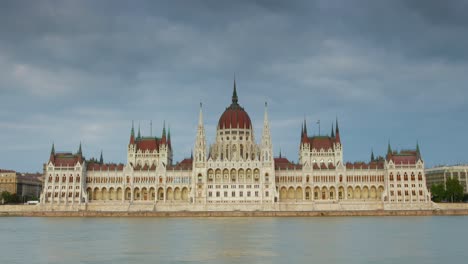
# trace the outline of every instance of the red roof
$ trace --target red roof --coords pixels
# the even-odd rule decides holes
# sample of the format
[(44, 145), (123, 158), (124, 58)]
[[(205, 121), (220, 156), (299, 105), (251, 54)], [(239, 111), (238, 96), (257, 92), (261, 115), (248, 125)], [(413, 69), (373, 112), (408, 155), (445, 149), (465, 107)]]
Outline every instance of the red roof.
[(416, 164), (417, 160), (417, 157), (414, 155), (392, 155), (392, 156), (391, 160), (396, 164)]
[(280, 170), (284, 170), (288, 169), (291, 170), (298, 169), (296, 170), (302, 169), (302, 165), (298, 164), (291, 163), (288, 159), (284, 158), (274, 158), (275, 168), (275, 169)]
[(58, 153), (52, 156), (51, 159), (52, 163), (56, 166), (74, 166), (78, 163), (82, 164), (83, 158), (80, 154), (64, 153)]
[(306, 137), (303, 141), (303, 143), (307, 143), (310, 144), (310, 148), (313, 149), (319, 150), (322, 149), (327, 150), (331, 148), (333, 148), (334, 139), (328, 136), (315, 136), (313, 137)]
[(191, 170), (192, 168), (193, 160), (190, 158), (185, 158), (185, 159), (178, 163), (174, 165), (170, 166), (168, 166), (167, 170)]
[(219, 120), (218, 127), (221, 128), (235, 128), (248, 129), (252, 128), (251, 120), (249, 116), (245, 110), (237, 104), (233, 104), (224, 111)]
[(137, 138), (136, 142), (137, 148), (137, 150), (141, 150), (144, 151), (148, 150), (151, 151), (158, 150), (159, 148), (160, 143), (161, 140), (157, 138), (152, 138), (152, 137), (150, 138)]

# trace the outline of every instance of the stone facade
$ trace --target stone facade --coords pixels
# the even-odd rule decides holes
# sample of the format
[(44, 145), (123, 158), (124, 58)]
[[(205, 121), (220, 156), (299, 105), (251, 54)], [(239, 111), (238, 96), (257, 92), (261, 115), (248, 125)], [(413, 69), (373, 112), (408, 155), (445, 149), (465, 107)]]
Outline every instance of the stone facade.
[(45, 166), (45, 182), (41, 200), (42, 204), (90, 204), (105, 203), (153, 205), (169, 211), (178, 210), (261, 210), (265, 211), (290, 209), (299, 210), (317, 210), (321, 207), (338, 209), (348, 206), (361, 209), (370, 208), (383, 208), (387, 204), (422, 206), (430, 203), (430, 196), (426, 188), (424, 165), (418, 145), (415, 150), (393, 151), (389, 145), (386, 157), (371, 158), (370, 162), (343, 163), (343, 147), (337, 120), (329, 135), (309, 137), (305, 121), (302, 128), (299, 151), (299, 164), (294, 163), (281, 156), (274, 158), (270, 130), (270, 125), (266, 102), (262, 134), (259, 143), (255, 140), (255, 134), (249, 115), (238, 103), (237, 89), (234, 81), (234, 90), (231, 104), (220, 117), (214, 142), (208, 146), (205, 135), (202, 107), (200, 103), (199, 119), (192, 157), (173, 164), (171, 139), (164, 126), (161, 137), (142, 137), (139, 128), (136, 136), (132, 124), (126, 164), (113, 164), (94, 159), (86, 160), (82, 154), (81, 144), (77, 153), (56, 153), (53, 145), (49, 161)]

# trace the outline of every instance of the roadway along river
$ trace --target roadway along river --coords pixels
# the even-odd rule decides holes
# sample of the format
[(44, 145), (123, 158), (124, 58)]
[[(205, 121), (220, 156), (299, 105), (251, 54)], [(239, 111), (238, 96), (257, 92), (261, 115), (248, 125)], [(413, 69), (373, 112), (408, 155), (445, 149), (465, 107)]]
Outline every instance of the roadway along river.
[(0, 218), (0, 263), (6, 263), (204, 263), (280, 263), (284, 264), (309, 263), (466, 263), (468, 256), (468, 247), (465, 241), (468, 237), (468, 216), (437, 217), (329, 217), (307, 218), (99, 218), (27, 218), (5, 217)]

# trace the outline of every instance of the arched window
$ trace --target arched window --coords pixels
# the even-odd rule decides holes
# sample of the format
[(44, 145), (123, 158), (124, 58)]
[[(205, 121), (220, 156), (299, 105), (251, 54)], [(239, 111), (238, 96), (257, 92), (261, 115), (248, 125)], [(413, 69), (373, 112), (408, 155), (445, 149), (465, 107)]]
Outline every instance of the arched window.
[(394, 179), (393, 173), (390, 173), (390, 180), (393, 181)]
[(242, 144), (240, 144), (240, 157), (244, 158), (243, 157), (244, 153), (244, 149)]

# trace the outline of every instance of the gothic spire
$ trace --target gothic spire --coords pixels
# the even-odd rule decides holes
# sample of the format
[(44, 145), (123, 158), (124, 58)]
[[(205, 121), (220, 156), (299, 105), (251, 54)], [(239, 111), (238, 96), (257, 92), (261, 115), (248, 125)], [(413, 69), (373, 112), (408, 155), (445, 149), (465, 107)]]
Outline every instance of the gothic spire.
[(169, 143), (171, 138), (170, 131), (170, 125), (168, 125), (168, 132), (167, 139), (168, 137), (168, 141)]
[(371, 149), (371, 162), (375, 161), (375, 157), (374, 154), (373, 149)]
[(391, 155), (392, 153), (392, 149), (390, 145), (390, 141), (388, 142), (387, 155)]
[(77, 154), (82, 155), (82, 148), (81, 143), (80, 141), (79, 148)]
[(55, 155), (55, 150), (54, 143), (52, 144), (51, 155)]
[(420, 154), (419, 142), (417, 140), (416, 148), (416, 152), (418, 157), (422, 156)]
[(103, 151), (101, 150), (100, 158), (100, 162), (99, 160), (100, 164), (103, 164), (104, 163), (103, 158)]
[(338, 122), (338, 118), (336, 118), (336, 122), (335, 133), (336, 142), (340, 142), (339, 143), (341, 142), (339, 129)]
[(138, 133), (137, 138), (140, 139), (141, 138), (140, 127), (140, 122), (138, 128)]
[(336, 134), (339, 134), (339, 129), (338, 122), (338, 118), (336, 118)]
[(162, 144), (166, 144), (166, 135), (165, 120), (163, 124), (162, 138), (161, 141), (162, 139)]
[(332, 122), (331, 133), (331, 138), (334, 138), (335, 136), (334, 128), (334, 124)]
[(304, 117), (304, 133), (306, 137), (307, 135), (307, 129), (306, 120)]
[(199, 116), (199, 120), (198, 124), (200, 128), (201, 127), (203, 126), (203, 119), (202, 106), (202, 102), (200, 102)]
[(234, 77), (234, 86), (233, 90), (232, 103), (237, 105), (238, 103), (238, 99), (236, 87), (236, 81)]
[(304, 136), (304, 124), (301, 124), (301, 140)]
[(135, 140), (134, 125), (134, 121), (132, 120), (131, 136), (130, 137), (130, 144), (134, 144)]

